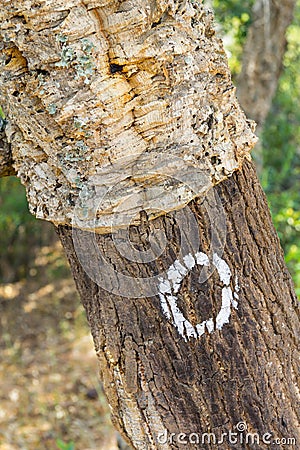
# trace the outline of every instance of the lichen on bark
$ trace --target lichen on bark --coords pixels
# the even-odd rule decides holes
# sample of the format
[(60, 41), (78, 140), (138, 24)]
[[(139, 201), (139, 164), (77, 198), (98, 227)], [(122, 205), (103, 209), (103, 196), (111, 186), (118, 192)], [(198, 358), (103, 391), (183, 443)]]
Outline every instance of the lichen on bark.
[[(256, 141), (251, 123), (246, 119), (237, 102), (222, 44), (214, 33), (212, 13), (199, 2), (190, 1), (96, 1), (62, 0), (13, 2), (4, 0), (0, 13), (2, 57), (1, 77), (2, 87), (0, 99), (8, 118), (7, 137), (11, 144), (14, 167), (26, 187), (31, 212), (38, 217), (60, 224), (71, 224), (75, 206), (94, 195), (93, 180), (98, 184), (97, 196), (102, 188), (109, 191), (109, 198), (98, 208), (96, 221), (93, 225), (99, 233), (106, 232), (138, 220), (140, 210), (146, 210), (150, 218), (181, 207), (239, 169)], [(203, 178), (201, 185), (185, 183), (174, 176), (174, 163), (178, 159), (178, 172), (182, 166), (196, 167)], [(145, 168), (135, 177), (135, 165), (141, 158)], [(124, 212), (112, 221), (123, 204)], [(163, 155), (156, 166), (157, 155)], [(154, 164), (155, 170), (147, 171)], [(132, 211), (126, 216), (126, 208)], [(139, 197), (142, 201), (131, 201)]]

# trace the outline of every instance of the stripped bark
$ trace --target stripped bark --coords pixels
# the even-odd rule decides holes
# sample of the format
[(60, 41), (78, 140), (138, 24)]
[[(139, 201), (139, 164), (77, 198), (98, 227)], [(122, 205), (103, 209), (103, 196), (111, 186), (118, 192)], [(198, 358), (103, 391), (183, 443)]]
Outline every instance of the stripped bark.
[[(226, 450), (234, 447), (227, 437), (219, 445), (212, 439), (210, 443), (204, 433), (213, 433), (220, 442), (222, 433), (237, 432), (241, 449), (285, 448), (272, 442), (276, 439), (293, 438), (300, 442), (299, 349), (300, 325), (299, 307), (290, 276), (286, 268), (278, 238), (272, 224), (266, 201), (251, 163), (245, 163), (243, 170), (214, 188), (220, 197), (225, 210), (228, 232), (222, 260), (226, 262), (232, 275), (230, 285), (232, 291), (236, 290), (237, 309), (232, 309), (228, 323), (218, 330), (208, 327), (210, 316), (216, 324), (221, 305), (223, 284), (217, 271), (204, 283), (198, 282), (202, 267), (195, 265), (186, 275), (177, 294), (178, 307), (193, 326), (206, 320), (205, 333), (185, 339), (189, 332), (181, 334), (179, 324), (166, 317), (160, 295), (148, 298), (126, 298), (106, 291), (88, 277), (78, 258), (79, 248), (75, 248), (71, 229), (61, 226), (58, 231), (69, 260), (75, 281), (87, 313), (101, 367), (101, 376), (112, 412), (114, 423), (135, 449), (195, 449), (196, 435), (205, 442), (201, 448)], [(168, 245), (162, 255), (150, 264), (139, 264), (119, 255), (112, 235), (96, 235), (97, 245), (115, 270), (132, 277), (148, 277), (167, 269), (173, 264), (181, 245), (174, 212), (136, 228), (130, 228), (131, 240), (139, 250), (147, 248), (147, 236), (162, 230), (166, 233)], [(197, 219), (200, 231), (200, 251), (208, 254), (211, 241), (211, 228), (207, 214), (207, 206), (199, 198), (189, 205)], [(88, 248), (91, 265), (98, 265), (97, 250), (89, 245), (91, 237), (89, 232), (85, 232), (83, 252)], [(246, 434), (233, 427), (242, 421), (246, 423), (248, 433), (258, 433), (260, 441), (246, 443)], [(192, 230), (183, 229), (187, 236), (192, 236)]]

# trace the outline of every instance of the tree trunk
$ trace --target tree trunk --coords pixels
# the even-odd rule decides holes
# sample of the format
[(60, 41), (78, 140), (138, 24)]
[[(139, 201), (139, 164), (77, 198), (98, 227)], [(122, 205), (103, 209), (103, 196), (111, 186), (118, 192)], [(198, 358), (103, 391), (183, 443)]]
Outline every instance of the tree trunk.
[[(88, 316), (101, 366), (101, 375), (117, 426), (136, 449), (192, 448), (202, 433), (215, 433), (218, 441), (222, 430), (242, 431), (245, 426), (266, 440), (271, 432), (275, 438), (299, 438), (298, 342), (299, 336), (299, 310), (265, 200), (249, 160), (249, 152), (256, 140), (252, 128), (238, 105), (221, 42), (215, 36), (211, 15), (200, 3), (192, 1), (51, 0), (44, 2), (4, 2), (0, 10), (2, 58), (0, 101), (8, 121), (5, 131), (15, 169), (26, 187), (32, 213), (56, 224)], [(205, 448), (213, 448), (213, 436), (205, 435)], [(241, 448), (262, 448), (260, 444), (240, 443)], [(187, 444), (182, 443), (183, 436), (175, 433), (192, 433)], [(230, 448), (234, 444), (224, 439), (219, 448)]]
[(246, 43), (243, 52), (242, 70), (238, 78), (237, 91), (240, 102), (248, 117), (252, 118), (257, 124), (260, 131), (269, 111), (277, 88), (283, 65), (283, 60), (286, 49), (286, 31), (292, 20), (296, 0), (284, 0), (279, 2), (275, 0), (257, 0), (253, 8), (253, 16), (252, 23), (248, 31)]
[[(209, 445), (207, 433), (213, 433), (220, 443), (222, 433), (237, 432), (241, 448), (282, 448), (272, 444), (274, 439), (293, 438), (300, 442), (299, 424), (300, 412), (299, 381), (299, 337), (300, 333), (299, 310), (291, 279), (286, 268), (277, 236), (272, 224), (266, 201), (251, 163), (246, 162), (241, 171), (214, 188), (221, 201), (226, 215), (227, 235), (222, 260), (226, 271), (226, 263), (229, 268), (230, 282), (222, 277), (220, 267), (204, 282), (199, 282), (202, 266), (193, 263), (187, 258), (180, 259), (185, 275), (177, 295), (178, 312), (171, 306), (172, 300), (167, 300), (172, 313), (168, 319), (165, 315), (163, 288), (156, 297), (139, 297), (138, 285), (132, 296), (126, 298), (107, 291), (88, 277), (78, 258), (81, 252), (88, 252), (90, 260), (97, 264), (101, 252), (114, 269), (115, 281), (103, 265), (98, 267), (100, 272), (106, 271), (112, 284), (122, 279), (121, 273), (134, 278), (161, 274), (174, 264), (181, 245), (179, 231), (188, 237), (194, 234), (188, 229), (176, 230), (176, 213), (171, 213), (130, 230), (131, 243), (142, 252), (147, 244), (147, 237), (162, 229), (166, 235), (167, 245), (161, 256), (148, 264), (142, 264), (120, 255), (113, 235), (96, 235), (95, 239), (89, 232), (81, 232), (78, 240), (70, 228), (60, 226), (58, 231), (69, 260), (76, 283), (86, 310), (101, 368), (101, 376), (112, 412), (114, 422), (135, 449), (195, 448), (196, 435), (206, 448), (231, 449), (234, 441), (227, 438), (216, 446), (213, 435)], [(208, 206), (196, 198), (189, 206), (200, 228), (200, 252), (208, 255), (211, 242), (211, 227), (207, 214)], [(231, 310), (231, 316), (218, 327), (220, 308), (224, 307), (224, 285), (229, 286), (237, 303)], [(249, 433), (258, 433), (260, 442), (246, 444), (246, 432), (242, 432), (240, 421), (245, 423)], [(198, 333), (194, 335), (186, 323), (180, 328), (180, 312)], [(195, 325), (206, 322), (205, 332)], [(214, 318), (210, 328), (208, 318)]]

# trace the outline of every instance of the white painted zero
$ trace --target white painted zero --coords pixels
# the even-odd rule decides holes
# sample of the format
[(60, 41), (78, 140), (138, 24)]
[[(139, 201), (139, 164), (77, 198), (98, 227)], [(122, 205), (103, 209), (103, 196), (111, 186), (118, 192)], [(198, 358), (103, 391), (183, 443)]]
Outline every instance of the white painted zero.
[(183, 265), (178, 259), (171, 265), (167, 271), (167, 278), (159, 277), (159, 296), (163, 313), (167, 318), (177, 329), (180, 335), (186, 340), (192, 338), (200, 338), (205, 332), (205, 328), (210, 334), (215, 330), (221, 330), (224, 324), (229, 323), (229, 319), (231, 314), (231, 307), (238, 309), (238, 284), (236, 279), (234, 295), (230, 286), (231, 276), (231, 272), (227, 263), (215, 253), (213, 255), (213, 264), (216, 268), (220, 279), (224, 285), (222, 289), (222, 300), (221, 307), (216, 318), (216, 323), (210, 318), (201, 322), (194, 327), (184, 316), (177, 304), (177, 294), (186, 275), (193, 269), (195, 265), (207, 266), (210, 264), (208, 256), (204, 253), (198, 251), (194, 256), (190, 253), (183, 257)]

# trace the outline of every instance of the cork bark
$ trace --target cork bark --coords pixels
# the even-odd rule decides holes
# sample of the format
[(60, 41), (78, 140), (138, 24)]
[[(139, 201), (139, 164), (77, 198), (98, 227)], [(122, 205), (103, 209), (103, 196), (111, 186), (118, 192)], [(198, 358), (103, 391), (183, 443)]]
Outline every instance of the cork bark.
[(3, 129), (1, 130), (0, 131), (0, 178), (3, 177), (13, 175), (15, 174), (15, 171), (13, 167), (13, 163), (11, 151), (11, 148), (7, 140), (4, 130), (5, 123), (3, 119), (2, 121), (2, 125)]
[[(106, 232), (139, 220), (139, 212), (146, 209), (152, 218), (165, 212), (182, 207), (197, 195), (202, 194), (238, 169), (256, 141), (252, 124), (246, 119), (237, 102), (222, 44), (215, 35), (211, 13), (198, 1), (142, 1), (75, 0), (23, 1), (4, 1), (0, 11), (2, 60), (0, 101), (8, 120), (6, 133), (11, 146), (14, 166), (26, 188), (31, 212), (37, 216), (57, 224), (72, 224), (76, 208), (103, 196), (96, 213), (92, 206), (79, 226)], [(186, 172), (184, 180), (180, 179), (182, 163), (198, 170), (199, 175), (196, 180)]]
[[(79, 260), (80, 248), (74, 248), (74, 230), (61, 226), (58, 231), (69, 260), (90, 324), (101, 369), (101, 376), (112, 412), (114, 423), (135, 449), (191, 449), (198, 448), (228, 450), (236, 447), (225, 438), (221, 444), (221, 433), (236, 432), (240, 449), (284, 448), (283, 444), (275, 444), (275, 439), (294, 439), (295, 449), (300, 442), (299, 349), (300, 325), (299, 306), (290, 276), (286, 268), (278, 238), (272, 224), (265, 197), (258, 182), (252, 163), (245, 162), (244, 169), (212, 189), (220, 199), (226, 218), (227, 233), (221, 258), (228, 266), (231, 275), (230, 284), (236, 303), (227, 322), (218, 330), (217, 324), (224, 284), (216, 269), (206, 281), (200, 282), (202, 266), (196, 265), (186, 273), (177, 295), (177, 306), (193, 327), (206, 320), (204, 332), (188, 336), (187, 328), (182, 335), (172, 317), (167, 319), (161, 295), (139, 298), (138, 285), (131, 296), (124, 297), (108, 291), (90, 279)], [(176, 261), (187, 267), (189, 259), (179, 256), (181, 246), (180, 231), (189, 236), (194, 235), (187, 225), (178, 231), (176, 216), (173, 212), (149, 222), (146, 217), (142, 226), (130, 228), (130, 241), (141, 252), (147, 251), (148, 237), (161, 231), (166, 234), (167, 244), (161, 256), (147, 264), (142, 264), (120, 255), (112, 234), (95, 236), (82, 230), (82, 251), (87, 250), (93, 268), (101, 272), (106, 269), (99, 265), (98, 252), (102, 253), (116, 273), (135, 279), (139, 277), (146, 279), (158, 273), (167, 279), (164, 273)], [(207, 215), (208, 205), (200, 199), (196, 199), (188, 205), (197, 221), (200, 237), (199, 252), (209, 255), (211, 243), (211, 225)], [(259, 434), (260, 441), (246, 441), (246, 432)], [(209, 442), (203, 433), (213, 433), (217, 440)], [(242, 421), (248, 429), (239, 432)], [(197, 434), (201, 445), (194, 445)], [(91, 244), (95, 237), (97, 246)], [(110, 284), (117, 283), (113, 277)], [(183, 432), (187, 437), (178, 437)], [(212, 327), (208, 326), (212, 317)]]

